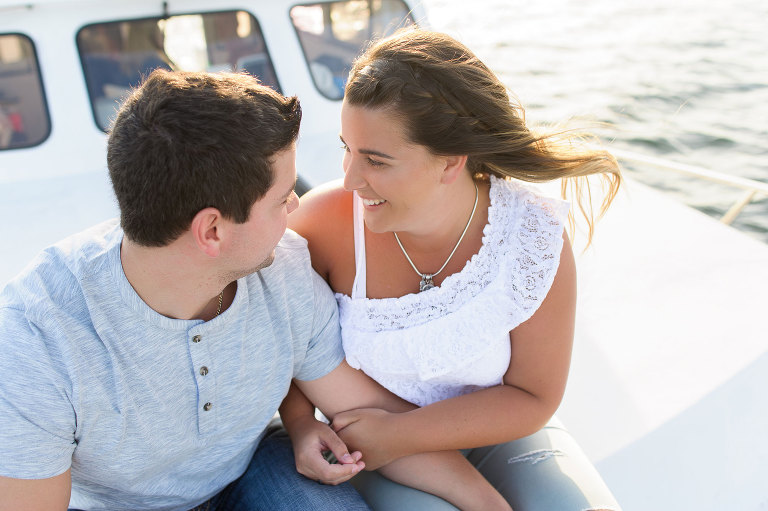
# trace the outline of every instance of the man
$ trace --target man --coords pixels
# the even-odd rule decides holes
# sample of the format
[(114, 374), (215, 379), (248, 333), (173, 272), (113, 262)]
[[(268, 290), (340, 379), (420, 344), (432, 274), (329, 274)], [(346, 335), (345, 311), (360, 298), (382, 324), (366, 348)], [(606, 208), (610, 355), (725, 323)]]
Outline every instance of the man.
[[(349, 485), (325, 486), (296, 474), (292, 449), (284, 432), (267, 427), (294, 379), (308, 395), (324, 395), (344, 382), (355, 381), (354, 391), (335, 396), (333, 404), (319, 404), (326, 414), (361, 406), (405, 408), (343, 362), (334, 298), (323, 281), (312, 271), (304, 240), (286, 229), (286, 216), (297, 207), (295, 149), (302, 111), (296, 98), (285, 98), (246, 75), (154, 72), (121, 108), (108, 141), (108, 166), (122, 217), (81, 232), (47, 249), (0, 294), (0, 364), (6, 373), (0, 381), (0, 510), (115, 509), (368, 509)], [(315, 421), (297, 420), (291, 434), (302, 438), (324, 482), (343, 482), (363, 467), (327, 427)], [(329, 447), (345, 465), (318, 466), (319, 451)]]

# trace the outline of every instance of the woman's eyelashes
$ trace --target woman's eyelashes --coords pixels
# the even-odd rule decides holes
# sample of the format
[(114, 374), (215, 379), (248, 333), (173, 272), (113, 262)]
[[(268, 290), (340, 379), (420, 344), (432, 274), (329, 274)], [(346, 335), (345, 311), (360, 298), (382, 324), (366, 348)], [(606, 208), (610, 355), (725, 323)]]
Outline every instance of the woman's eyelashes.
[[(375, 167), (380, 167), (386, 165), (386, 163), (381, 161), (376, 160), (368, 156), (367, 158), (366, 156), (366, 161), (370, 166)], [(351, 152), (348, 145), (342, 142), (341, 148), (346, 152)]]

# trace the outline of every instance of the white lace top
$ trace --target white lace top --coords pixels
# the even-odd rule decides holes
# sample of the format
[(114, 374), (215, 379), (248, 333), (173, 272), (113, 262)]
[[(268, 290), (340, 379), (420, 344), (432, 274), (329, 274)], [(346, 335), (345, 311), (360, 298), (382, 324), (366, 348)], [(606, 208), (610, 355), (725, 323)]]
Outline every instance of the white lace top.
[(440, 286), (417, 294), (409, 294), (398, 298), (368, 299), (365, 295), (365, 249), (361, 202), (355, 194), (354, 207), (356, 276), (351, 297), (337, 293), (344, 350), (349, 364), (363, 371), (397, 395), (419, 406), (500, 384), (510, 362), (510, 331), (533, 315), (547, 294), (557, 270), (563, 241), (562, 234), (569, 205), (564, 201), (541, 196), (518, 183), (491, 177), (488, 223), (484, 228), (482, 246), (461, 271), (445, 278)]

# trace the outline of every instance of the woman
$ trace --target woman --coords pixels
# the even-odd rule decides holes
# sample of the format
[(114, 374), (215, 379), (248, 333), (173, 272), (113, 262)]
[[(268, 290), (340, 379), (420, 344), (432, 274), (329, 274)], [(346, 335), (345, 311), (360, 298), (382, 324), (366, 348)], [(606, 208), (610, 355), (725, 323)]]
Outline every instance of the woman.
[[(445, 35), (413, 28), (376, 42), (357, 60), (350, 73), (342, 109), (342, 133), (345, 180), (308, 193), (289, 225), (308, 240), (314, 266), (337, 294), (344, 347), (348, 361), (397, 395), (422, 408), (398, 415), (371, 409), (350, 411), (334, 417), (334, 427), (346, 444), (363, 451), (368, 467), (378, 467), (398, 458), (421, 452), (494, 446), (464, 453), (517, 511), (537, 509), (575, 510), (617, 506), (584, 457), (566, 434), (553, 426), (543, 431), (562, 399), (570, 363), (576, 296), (575, 264), (565, 228), (568, 204), (543, 197), (519, 183), (602, 174), (610, 182), (605, 208), (620, 185), (616, 160), (604, 151), (576, 151), (566, 136), (537, 136), (525, 126), (522, 108), (512, 105), (504, 86), (465, 46)], [(370, 474), (357, 487), (378, 510), (378, 501), (393, 502), (385, 481)], [(592, 226), (588, 205), (582, 206), (576, 181), (577, 203)], [(445, 509), (436, 500), (419, 508)]]

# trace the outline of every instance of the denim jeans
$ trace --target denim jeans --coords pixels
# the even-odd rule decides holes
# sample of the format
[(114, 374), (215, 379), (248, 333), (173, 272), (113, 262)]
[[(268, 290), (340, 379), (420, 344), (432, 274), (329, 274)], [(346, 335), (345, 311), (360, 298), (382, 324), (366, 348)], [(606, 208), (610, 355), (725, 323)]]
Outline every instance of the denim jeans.
[(369, 507), (349, 482), (334, 486), (321, 484), (306, 478), (296, 471), (293, 449), (288, 436), (279, 421), (272, 421), (259, 445), (245, 473), (227, 486), (218, 494), (206, 502), (195, 507), (191, 511), (323, 511), (331, 510), (358, 511), (370, 511)]
[[(461, 451), (469, 460), (507, 500), (515, 511), (590, 511), (603, 510), (620, 511), (619, 505), (595, 468), (573, 438), (554, 417), (548, 425), (533, 435), (509, 443)], [(392, 482), (376, 472), (360, 472), (351, 482), (365, 498), (375, 511), (457, 511), (456, 507), (436, 496)]]
[(232, 482), (217, 495), (207, 502), (195, 507), (192, 511), (324, 511), (332, 509), (356, 511), (371, 511), (368, 506), (349, 482), (334, 486), (321, 484), (304, 477), (296, 471), (293, 450), (288, 435), (279, 423), (272, 422), (258, 447), (246, 472), (238, 479)]

